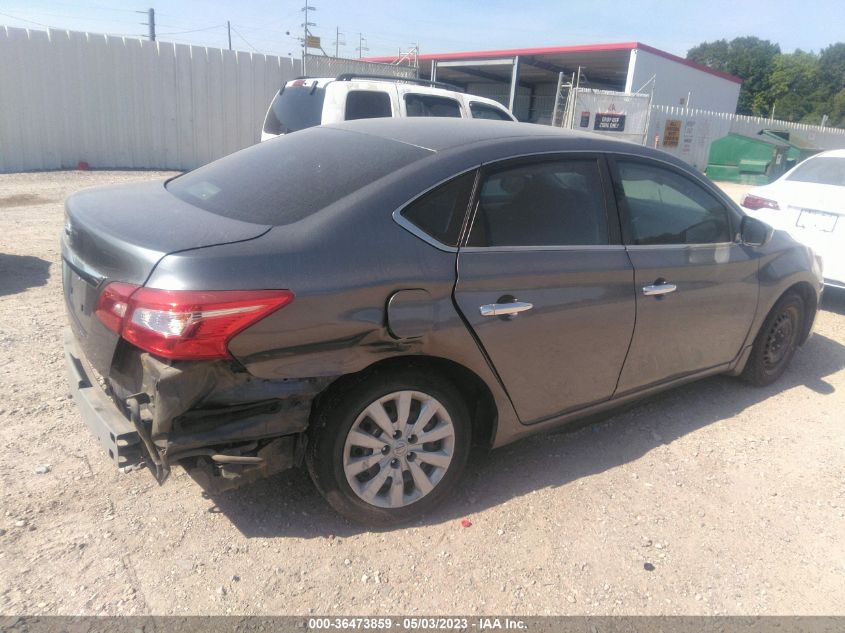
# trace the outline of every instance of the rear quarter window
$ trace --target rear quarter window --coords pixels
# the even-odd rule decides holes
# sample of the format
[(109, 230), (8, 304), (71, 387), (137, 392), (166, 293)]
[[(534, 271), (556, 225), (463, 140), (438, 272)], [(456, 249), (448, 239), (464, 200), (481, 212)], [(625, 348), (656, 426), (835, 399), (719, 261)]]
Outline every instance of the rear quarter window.
[(399, 169), (431, 154), (430, 150), (377, 137), (326, 128), (313, 128), (255, 145), (213, 162), (169, 181), (166, 186), (169, 192), (188, 203), (221, 216), (259, 224), (284, 225), (296, 222), (336, 202), (369, 184)]
[(475, 181), (476, 174), (474, 170), (457, 177), (423, 195), (408, 205), (401, 213), (402, 217), (428, 236), (445, 246), (457, 247)]
[(450, 98), (431, 95), (427, 95), (412, 93), (407, 93), (404, 98), (406, 107), (406, 112), (408, 117), (446, 117), (459, 118), (462, 116), (459, 102)]
[(345, 112), (345, 120), (353, 120), (375, 118), (384, 118), (392, 116), (392, 110), (390, 96), (387, 92), (370, 90), (354, 90), (347, 93)]

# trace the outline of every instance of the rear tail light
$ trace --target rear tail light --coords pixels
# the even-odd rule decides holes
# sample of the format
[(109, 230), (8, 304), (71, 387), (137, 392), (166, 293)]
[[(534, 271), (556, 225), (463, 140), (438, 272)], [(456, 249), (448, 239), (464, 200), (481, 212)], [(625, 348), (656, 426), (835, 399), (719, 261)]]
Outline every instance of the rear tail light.
[(763, 208), (768, 208), (776, 210), (780, 208), (776, 201), (764, 198), (749, 194), (746, 194), (742, 200), (741, 204), (742, 206), (752, 210), (757, 210)]
[(129, 301), (131, 296), (140, 286), (124, 283), (116, 282), (108, 284), (100, 295), (95, 312), (100, 321), (111, 330), (119, 334), (121, 333), (122, 324), (128, 308)]
[(169, 359), (191, 360), (231, 358), (227, 345), (235, 335), (293, 300), (294, 294), (287, 290), (239, 291), (177, 291), (156, 289), (115, 282), (105, 288), (99, 298), (96, 313), (101, 322), (129, 342), (144, 350)]

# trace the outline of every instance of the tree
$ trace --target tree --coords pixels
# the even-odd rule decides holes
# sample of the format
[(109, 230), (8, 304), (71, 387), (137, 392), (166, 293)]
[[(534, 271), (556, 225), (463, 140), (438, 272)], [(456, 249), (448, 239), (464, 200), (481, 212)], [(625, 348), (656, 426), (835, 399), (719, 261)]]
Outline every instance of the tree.
[(737, 113), (744, 114), (769, 115), (771, 103), (768, 97), (770, 85), (769, 79), (775, 59), (780, 53), (780, 45), (752, 36), (734, 38), (729, 42), (723, 39), (712, 42), (706, 42), (689, 50), (686, 58), (744, 79), (738, 100)]
[(824, 86), (831, 95), (836, 93), (845, 88), (845, 43), (840, 42), (827, 47), (820, 52), (819, 61), (820, 78)]
[(829, 125), (837, 127), (845, 127), (845, 89), (844, 88), (830, 98), (829, 102), (829, 107), (825, 113), (829, 115)]
[(845, 128), (845, 43), (839, 42), (822, 49), (819, 54), (797, 50), (793, 53), (781, 53), (778, 45), (749, 35), (728, 41), (724, 39), (703, 43), (689, 50), (686, 58), (715, 69), (735, 75), (744, 80), (740, 93), (737, 109), (737, 113), (770, 116), (774, 107), (776, 118), (791, 121), (820, 124), (824, 115), (828, 115), (828, 125)]
[(769, 90), (765, 100), (773, 106), (777, 119), (800, 122), (819, 122), (819, 118), (815, 115), (815, 110), (819, 102), (820, 66), (819, 56), (798, 49), (794, 53), (777, 55), (773, 62), (769, 82)]
[(825, 114), (829, 116), (828, 125), (845, 128), (845, 43), (837, 43), (824, 48), (819, 55), (819, 85), (817, 103), (814, 109), (814, 123), (818, 123)]

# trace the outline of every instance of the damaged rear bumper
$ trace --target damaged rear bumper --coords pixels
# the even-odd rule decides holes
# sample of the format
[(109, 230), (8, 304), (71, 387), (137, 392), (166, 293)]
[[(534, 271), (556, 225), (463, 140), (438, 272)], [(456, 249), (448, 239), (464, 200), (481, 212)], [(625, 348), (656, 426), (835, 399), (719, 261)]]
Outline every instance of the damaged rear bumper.
[[(132, 350), (117, 359), (114, 369), (121, 382), (104, 386), (87, 363), (72, 332), (68, 330), (63, 335), (70, 388), (87, 425), (117, 466), (125, 469), (146, 461), (161, 483), (166, 479), (173, 464), (180, 462), (207, 489), (231, 488), (297, 465), (301, 460), (312, 400), (326, 384), (326, 379), (312, 379), (273, 381), (258, 379), (223, 362), (165, 363), (148, 354)], [(128, 366), (134, 368), (134, 380), (126, 380)]]
[(64, 343), (66, 367), (71, 394), (79, 409), (86, 424), (116, 466), (123, 468), (134, 466), (142, 461), (143, 455), (140, 436), (131, 421), (124, 416), (96, 379), (84, 357), (71, 330), (67, 329), (64, 333)]

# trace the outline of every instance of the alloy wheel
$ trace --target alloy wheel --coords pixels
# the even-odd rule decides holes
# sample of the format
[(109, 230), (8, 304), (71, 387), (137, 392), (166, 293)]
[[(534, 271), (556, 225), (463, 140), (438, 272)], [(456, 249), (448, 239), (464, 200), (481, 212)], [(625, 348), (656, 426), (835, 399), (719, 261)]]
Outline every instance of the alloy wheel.
[(369, 504), (384, 508), (398, 508), (414, 503), (431, 492), (443, 478), (453, 459), (455, 448), (455, 429), (448, 411), (437, 399), (423, 392), (404, 390), (382, 396), (367, 406), (356, 419), (349, 431), (343, 448), (343, 467), (347, 481), (355, 494)]

